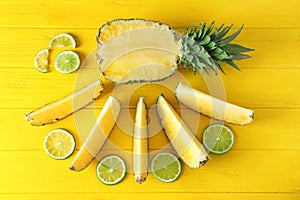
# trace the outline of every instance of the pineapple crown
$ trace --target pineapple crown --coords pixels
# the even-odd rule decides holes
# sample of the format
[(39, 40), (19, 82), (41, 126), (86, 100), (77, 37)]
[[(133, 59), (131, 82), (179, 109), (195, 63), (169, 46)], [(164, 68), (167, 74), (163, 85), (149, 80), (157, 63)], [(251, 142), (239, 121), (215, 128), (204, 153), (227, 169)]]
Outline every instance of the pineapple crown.
[(227, 26), (222, 25), (218, 28), (214, 28), (214, 22), (212, 22), (207, 28), (205, 23), (201, 22), (200, 26), (196, 25), (192, 26), (191, 28), (187, 29), (186, 33), (181, 36), (182, 40), (182, 56), (181, 63), (187, 68), (191, 68), (195, 73), (198, 69), (202, 75), (205, 72), (209, 74), (208, 68), (211, 68), (218, 75), (218, 69), (224, 73), (225, 73), (220, 63), (221, 62), (225, 63), (229, 65), (238, 70), (239, 70), (238, 66), (234, 62), (234, 60), (240, 60), (250, 58), (251, 56), (242, 53), (245, 52), (249, 52), (255, 50), (253, 49), (244, 47), (240, 45), (231, 43), (240, 33), (243, 28), (243, 26), (239, 28), (236, 32), (229, 36), (225, 37), (233, 25)]

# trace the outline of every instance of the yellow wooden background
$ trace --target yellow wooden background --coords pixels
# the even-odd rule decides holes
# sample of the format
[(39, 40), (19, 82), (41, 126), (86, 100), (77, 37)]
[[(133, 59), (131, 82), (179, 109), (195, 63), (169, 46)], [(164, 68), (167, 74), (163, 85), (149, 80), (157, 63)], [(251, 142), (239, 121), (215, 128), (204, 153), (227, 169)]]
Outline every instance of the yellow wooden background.
[[(153, 1), (103, 0), (79, 1), (1, 0), (0, 5), (0, 160), (0, 199), (150, 199), (273, 199), (300, 199), (300, 43), (300, 4), (298, 0), (255, 0), (249, 1), (229, 0), (211, 1), (193, 0)], [(48, 102), (71, 93), (78, 73), (67, 75), (60, 74), (53, 69), (53, 59), (58, 51), (52, 51), (50, 67), (51, 72), (44, 74), (37, 72), (33, 65), (33, 57), (41, 48), (46, 48), (51, 37), (64, 31), (73, 34), (78, 44), (77, 51), (83, 61), (96, 46), (95, 37), (100, 26), (107, 21), (117, 18), (137, 17), (164, 21), (180, 31), (192, 24), (202, 21), (210, 22), (214, 19), (217, 24), (226, 23), (234, 23), (236, 28), (245, 23), (245, 28), (236, 41), (255, 50), (252, 59), (239, 62), (241, 73), (226, 66), (227, 75), (222, 77), (226, 91), (227, 100), (255, 110), (255, 122), (247, 126), (228, 125), (234, 130), (237, 139), (232, 151), (222, 156), (212, 156), (212, 160), (201, 169), (193, 170), (184, 165), (181, 177), (175, 183), (165, 184), (159, 182), (150, 174), (146, 182), (140, 185), (134, 182), (132, 173), (127, 174), (125, 180), (116, 186), (106, 186), (97, 180), (95, 173), (96, 160), (85, 170), (77, 174), (67, 169), (73, 157), (63, 161), (56, 161), (47, 156), (43, 149), (43, 141), (46, 134), (53, 128), (66, 128), (76, 136), (78, 150), (81, 143), (73, 116), (54, 124), (42, 127), (33, 127), (24, 120), (24, 114)], [(130, 152), (132, 138), (119, 128), (115, 127), (109, 139), (122, 148)], [(139, 95), (146, 94), (146, 102), (155, 99), (157, 94), (150, 91), (161, 88), (157, 84), (147, 85), (133, 95), (130, 110), (133, 115), (135, 100)], [(159, 149), (168, 142), (161, 132), (150, 139), (150, 150)], [(199, 76), (193, 77), (192, 72), (180, 71), (189, 78), (194, 87), (205, 90), (205, 86)], [(96, 102), (96, 111), (99, 112), (105, 100), (111, 93), (113, 85), (109, 84), (102, 98)], [(209, 119), (191, 111), (191, 116), (200, 117), (201, 123), (197, 131), (198, 137), (204, 127), (209, 124)], [(106, 146), (101, 154), (118, 153)], [(175, 99), (167, 91), (167, 96), (176, 107)], [(82, 115), (89, 111), (90, 107), (81, 111)], [(92, 125), (87, 120), (87, 127)]]

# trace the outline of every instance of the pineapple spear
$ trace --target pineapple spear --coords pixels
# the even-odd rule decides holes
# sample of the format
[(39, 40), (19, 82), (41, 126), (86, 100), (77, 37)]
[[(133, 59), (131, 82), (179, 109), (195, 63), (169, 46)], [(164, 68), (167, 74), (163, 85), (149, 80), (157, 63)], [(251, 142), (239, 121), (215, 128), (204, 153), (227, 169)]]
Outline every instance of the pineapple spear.
[(147, 119), (147, 115), (146, 106), (144, 102), (144, 97), (140, 97), (138, 102), (137, 105), (135, 121), (134, 133), (133, 140), (133, 165), (134, 179), (140, 184), (146, 180), (148, 172), (148, 138)]

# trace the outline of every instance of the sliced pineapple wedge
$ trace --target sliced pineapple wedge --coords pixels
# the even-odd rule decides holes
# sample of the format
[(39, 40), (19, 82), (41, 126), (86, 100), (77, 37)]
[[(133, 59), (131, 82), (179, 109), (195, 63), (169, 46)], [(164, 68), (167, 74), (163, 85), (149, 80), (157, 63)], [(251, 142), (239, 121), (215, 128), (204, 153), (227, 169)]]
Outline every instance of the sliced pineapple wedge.
[(40, 126), (56, 122), (68, 116), (86, 106), (91, 103), (101, 95), (103, 90), (103, 86), (102, 81), (98, 80), (78, 91), (63, 98), (45, 105), (29, 113), (25, 114), (25, 119), (35, 126)]
[(149, 82), (162, 80), (172, 75), (176, 71), (181, 53), (181, 44), (178, 37), (171, 27), (165, 24), (157, 22), (138, 19), (134, 19), (130, 20), (116, 20), (102, 26), (99, 31), (97, 39), (98, 43), (98, 52), (97, 56), (99, 61), (100, 69), (105, 78), (112, 82), (123, 84), (121, 83), (140, 82)]
[(241, 107), (224, 101), (213, 97), (190, 87), (186, 86), (179, 82), (175, 91), (175, 96), (180, 102), (196, 111), (219, 120), (223, 120), (229, 123), (244, 125), (253, 122), (254, 111), (252, 110)]
[(134, 178), (136, 182), (140, 183), (140, 184), (146, 180), (148, 172), (148, 138), (147, 119), (147, 115), (146, 106), (144, 102), (144, 97), (140, 97), (138, 102), (137, 104), (135, 120), (134, 134), (133, 141), (133, 168)]
[(74, 171), (80, 171), (86, 168), (98, 153), (104, 144), (111, 132), (119, 115), (121, 109), (121, 105), (119, 100), (111, 96), (107, 100), (105, 104), (98, 117), (96, 122), (85, 141), (76, 155), (69, 168)]
[(208, 154), (200, 142), (174, 109), (166, 100), (161, 94), (157, 101), (157, 110), (160, 121), (163, 128), (170, 142), (178, 154), (185, 163), (191, 168), (199, 168), (207, 162), (209, 158)]

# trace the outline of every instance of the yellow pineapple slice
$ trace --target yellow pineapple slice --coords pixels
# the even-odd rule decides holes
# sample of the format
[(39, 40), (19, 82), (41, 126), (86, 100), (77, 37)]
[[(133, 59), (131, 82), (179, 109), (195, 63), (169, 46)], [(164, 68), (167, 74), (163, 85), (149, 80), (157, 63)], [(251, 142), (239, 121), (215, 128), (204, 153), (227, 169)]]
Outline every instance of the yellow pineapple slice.
[(148, 169), (148, 138), (147, 119), (147, 115), (146, 106), (144, 102), (144, 97), (140, 97), (138, 102), (137, 104), (135, 122), (134, 132), (133, 143), (133, 167), (134, 179), (139, 183), (141, 183), (145, 181), (147, 177)]
[(112, 82), (120, 83), (141, 82), (148, 82), (162, 80), (172, 75), (176, 71), (179, 60), (181, 54), (180, 50), (181, 44), (177, 35), (168, 25), (157, 22), (138, 19), (134, 19), (130, 20), (116, 20), (103, 25), (99, 32), (97, 39), (98, 43), (98, 52), (97, 56), (99, 61), (100, 69), (105, 78)]
[(103, 85), (101, 81), (97, 79), (97, 81), (77, 91), (76, 92), (56, 101), (52, 102), (41, 107), (25, 115), (25, 119), (35, 126), (40, 126), (56, 122), (68, 116), (86, 106), (91, 103), (101, 95), (103, 90)]
[(164, 129), (167, 136), (177, 153), (186, 164), (191, 168), (199, 168), (207, 162), (209, 158), (208, 154), (200, 142), (174, 109), (166, 100), (161, 94), (157, 101), (157, 110), (158, 114), (161, 124)]
[(86, 168), (98, 153), (104, 144), (106, 140), (110, 134), (114, 126), (119, 114), (121, 109), (121, 105), (118, 99), (114, 98), (115, 97), (110, 96), (106, 102), (98, 117), (96, 122), (85, 141), (76, 155), (69, 168), (75, 171), (80, 171)]
[(252, 110), (241, 107), (224, 101), (213, 97), (199, 91), (190, 87), (186, 86), (179, 82), (175, 91), (175, 95), (178, 100), (185, 105), (196, 111), (219, 120), (223, 120), (229, 123), (244, 125), (253, 122), (254, 111)]

